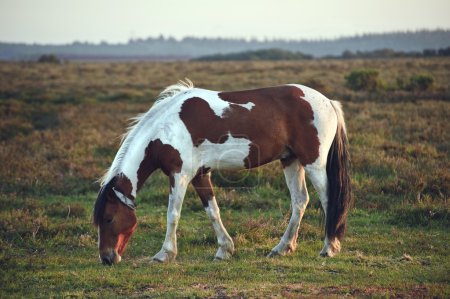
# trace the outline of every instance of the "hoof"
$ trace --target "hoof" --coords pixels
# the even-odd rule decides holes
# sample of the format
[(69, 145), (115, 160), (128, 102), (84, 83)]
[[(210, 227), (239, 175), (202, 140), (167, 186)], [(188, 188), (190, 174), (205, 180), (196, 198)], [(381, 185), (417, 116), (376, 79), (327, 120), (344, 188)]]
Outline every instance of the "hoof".
[(272, 250), (266, 257), (269, 258), (274, 258), (282, 255), (278, 252)]
[(289, 243), (285, 244), (287, 243), (280, 242), (277, 246), (275, 246), (267, 256), (268, 257), (284, 256), (291, 253), (295, 251), (296, 245)]
[(330, 258), (334, 257), (337, 253), (338, 252), (334, 252), (330, 250), (329, 250), (325, 252), (320, 252), (320, 256), (324, 258)]
[(325, 257), (333, 257), (340, 252), (341, 248), (340, 242), (338, 239), (334, 239), (334, 240), (330, 242), (328, 239), (325, 239), (325, 243), (323, 248), (320, 253), (320, 256)]
[(173, 253), (162, 250), (161, 251), (156, 254), (156, 255), (152, 257), (152, 262), (165, 263), (171, 262), (175, 260), (176, 255)]
[(216, 253), (214, 260), (216, 261), (227, 260), (231, 259), (232, 256), (234, 252), (234, 247), (235, 246), (227, 248), (219, 247), (218, 251)]

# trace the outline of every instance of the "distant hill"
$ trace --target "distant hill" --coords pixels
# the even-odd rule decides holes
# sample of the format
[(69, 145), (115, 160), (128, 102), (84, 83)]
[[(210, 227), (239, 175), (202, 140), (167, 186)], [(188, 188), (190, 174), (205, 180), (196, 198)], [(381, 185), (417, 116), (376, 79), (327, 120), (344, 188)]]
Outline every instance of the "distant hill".
[(219, 38), (202, 38), (188, 37), (178, 40), (161, 36), (156, 38), (138, 39), (132, 39), (128, 43), (116, 44), (111, 44), (104, 42), (98, 44), (78, 42), (61, 45), (28, 44), (20, 43), (0, 43), (0, 60), (35, 60), (42, 54), (54, 54), (63, 59), (72, 60), (172, 60), (176, 59), (185, 60), (207, 55), (226, 54), (275, 48), (295, 52), (300, 52), (314, 57), (335, 56), (341, 55), (344, 51), (355, 52), (373, 51), (379, 49), (387, 48), (397, 52), (421, 52), (425, 49), (434, 49), (450, 47), (450, 30), (423, 30), (414, 32), (401, 32), (377, 34), (367, 34), (350, 37), (346, 37), (335, 39), (313, 40), (254, 40)]

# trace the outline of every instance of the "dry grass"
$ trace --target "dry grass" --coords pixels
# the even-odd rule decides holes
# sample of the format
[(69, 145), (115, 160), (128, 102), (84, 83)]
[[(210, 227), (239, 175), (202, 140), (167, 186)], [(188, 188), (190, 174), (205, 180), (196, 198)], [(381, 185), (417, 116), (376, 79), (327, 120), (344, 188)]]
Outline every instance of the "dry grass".
[[(450, 59), (399, 59), (395, 60), (352, 60), (348, 61), (328, 60), (290, 62), (228, 62), (206, 63), (198, 62), (164, 63), (71, 64), (55, 65), (1, 63), (0, 72), (3, 79), (0, 83), (0, 159), (6, 162), (0, 170), (2, 189), (7, 192), (55, 192), (67, 194), (96, 190), (92, 183), (110, 163), (118, 146), (118, 136), (124, 131), (128, 118), (149, 108), (152, 100), (164, 87), (188, 76), (199, 86), (218, 90), (248, 88), (281, 84), (288, 82), (309, 83), (333, 98), (341, 99), (344, 103), (350, 135), (356, 192), (359, 198), (363, 195), (403, 197), (399, 200), (414, 200), (418, 197), (447, 198), (449, 189), (448, 158), (450, 134), (448, 101), (436, 101), (450, 96), (449, 75)], [(344, 87), (344, 75), (356, 68), (378, 69), (383, 82), (395, 82), (395, 78), (425, 71), (433, 75), (436, 81), (434, 91), (424, 93), (386, 90), (373, 93), (350, 91)], [(264, 183), (282, 186), (283, 181), (278, 179), (280, 172), (270, 167), (263, 171), (252, 172), (243, 182), (254, 186)], [(398, 93), (399, 99), (388, 101)], [(223, 185), (218, 175), (217, 182)]]

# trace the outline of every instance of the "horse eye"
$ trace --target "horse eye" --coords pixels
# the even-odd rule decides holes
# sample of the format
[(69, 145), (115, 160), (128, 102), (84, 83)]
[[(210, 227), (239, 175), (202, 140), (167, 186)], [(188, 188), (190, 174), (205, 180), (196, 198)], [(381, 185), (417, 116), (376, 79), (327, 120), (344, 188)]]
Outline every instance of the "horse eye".
[(109, 224), (113, 222), (113, 218), (109, 218), (111, 219), (107, 219), (106, 222), (107, 223)]

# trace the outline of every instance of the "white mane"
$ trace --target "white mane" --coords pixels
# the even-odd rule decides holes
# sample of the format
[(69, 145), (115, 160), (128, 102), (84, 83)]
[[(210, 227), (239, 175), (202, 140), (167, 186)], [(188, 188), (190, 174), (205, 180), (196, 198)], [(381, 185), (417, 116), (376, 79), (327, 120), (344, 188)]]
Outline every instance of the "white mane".
[(188, 90), (195, 88), (193, 84), (187, 77), (184, 81), (180, 80), (178, 83), (167, 87), (161, 92), (150, 109), (145, 113), (140, 114), (130, 119), (130, 125), (127, 129), (126, 133), (123, 134), (121, 138), (121, 145), (111, 166), (99, 180), (101, 187), (108, 182), (116, 175), (117, 175), (120, 169), (121, 163), (128, 150), (130, 144), (142, 125), (161, 110), (162, 105), (182, 92)]

